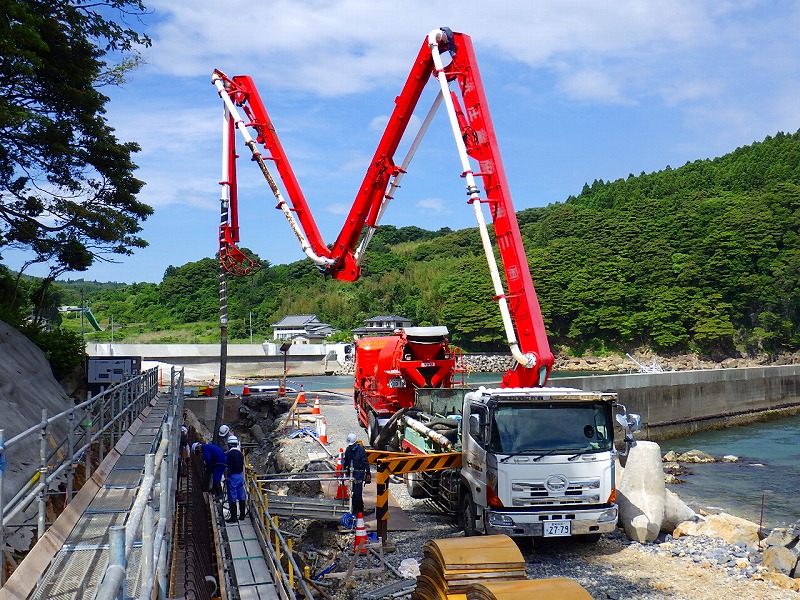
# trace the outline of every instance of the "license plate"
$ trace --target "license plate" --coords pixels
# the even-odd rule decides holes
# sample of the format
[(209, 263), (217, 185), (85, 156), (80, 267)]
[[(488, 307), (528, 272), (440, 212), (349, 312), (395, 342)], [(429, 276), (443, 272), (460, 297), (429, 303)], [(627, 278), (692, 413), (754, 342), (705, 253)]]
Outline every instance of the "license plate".
[(543, 522), (544, 529), (543, 533), (544, 537), (556, 537), (571, 536), (571, 521), (567, 520), (551, 520)]

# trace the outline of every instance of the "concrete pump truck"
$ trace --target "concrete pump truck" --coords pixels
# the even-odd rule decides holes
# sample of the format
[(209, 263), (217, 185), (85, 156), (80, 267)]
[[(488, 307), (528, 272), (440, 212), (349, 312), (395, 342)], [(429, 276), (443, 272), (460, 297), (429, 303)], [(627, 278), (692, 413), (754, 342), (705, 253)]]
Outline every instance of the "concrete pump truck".
[[(614, 415), (624, 431), (626, 450), (640, 421), (617, 403), (617, 395), (546, 385), (554, 363), (527, 261), (471, 39), (467, 35), (443, 28), (432, 30), (424, 40), (338, 238), (329, 247), (322, 238), (252, 78), (245, 76), (228, 77), (217, 69), (211, 79), (224, 103), (220, 252), (221, 264), (232, 274), (246, 274), (257, 266), (235, 246), (239, 240), (235, 159), (235, 130), (239, 131), (267, 181), (303, 252), (329, 277), (352, 282), (360, 276), (363, 256), (389, 202), (393, 199), (437, 110), (443, 104), (452, 132), (470, 207), (474, 212), (506, 338), (514, 362), (497, 388), (470, 389), (454, 385), (458, 362), (444, 327), (411, 328), (384, 339), (374, 338), (356, 344), (355, 405), (359, 421), (368, 431), (370, 444), (398, 451), (385, 453), (387, 461), (398, 456), (448, 458), (435, 468), (430, 461), (404, 462), (392, 472), (403, 473), (411, 495), (431, 498), (458, 516), (466, 534), (503, 533), (512, 536), (580, 536), (591, 541), (616, 527)], [(431, 81), (439, 91), (400, 165), (394, 157), (423, 91)], [(494, 228), (494, 243), (483, 213), (488, 206)], [(273, 177), (267, 162), (278, 172), (283, 191)], [(384, 489), (379, 462), (379, 496)], [(496, 260), (494, 246), (502, 262), (503, 276)]]

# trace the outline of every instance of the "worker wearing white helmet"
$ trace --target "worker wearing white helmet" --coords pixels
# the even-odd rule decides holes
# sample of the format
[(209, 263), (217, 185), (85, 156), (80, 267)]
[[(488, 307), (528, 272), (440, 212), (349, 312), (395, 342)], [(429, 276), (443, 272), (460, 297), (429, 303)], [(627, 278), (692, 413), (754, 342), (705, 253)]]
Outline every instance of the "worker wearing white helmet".
[(245, 482), (243, 473), (244, 467), (244, 458), (239, 446), (239, 440), (235, 435), (231, 434), (226, 439), (229, 449), (226, 453), (227, 461), (228, 497), (231, 515), (227, 522), (231, 523), (244, 519), (246, 510)]
[(219, 438), (219, 444), (222, 449), (227, 452), (229, 448), (227, 442), (228, 435), (232, 435), (230, 428), (227, 424), (222, 424), (219, 428), (218, 432)]
[(352, 502), (352, 511), (354, 515), (365, 513), (363, 501), (363, 483), (370, 483), (371, 479), (368, 460), (365, 449), (358, 443), (356, 434), (351, 432), (347, 436), (346, 440), (347, 446), (343, 459), (343, 468), (346, 473), (352, 477), (352, 490), (351, 494)]

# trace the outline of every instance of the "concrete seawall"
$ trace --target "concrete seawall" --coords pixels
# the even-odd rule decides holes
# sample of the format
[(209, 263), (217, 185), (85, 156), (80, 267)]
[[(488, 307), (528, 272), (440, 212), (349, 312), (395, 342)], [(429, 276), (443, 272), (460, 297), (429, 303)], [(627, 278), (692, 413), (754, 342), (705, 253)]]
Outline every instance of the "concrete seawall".
[[(291, 376), (315, 376), (329, 374), (341, 368), (341, 364), (332, 356), (320, 352), (318, 347), (311, 345), (293, 345), (284, 358), (283, 354), (267, 354), (263, 345), (255, 344), (228, 344), (227, 349), (227, 377), (237, 379), (268, 379), (282, 375), (284, 371), (284, 363)], [(186, 367), (188, 378), (207, 382), (213, 375), (218, 380), (219, 376), (220, 344), (107, 344), (96, 344), (88, 343), (86, 353), (90, 356), (110, 357), (117, 356), (139, 356), (144, 361), (152, 361)]]
[[(551, 379), (550, 384), (590, 390), (617, 392), (621, 403), (630, 411), (641, 414), (644, 428), (637, 438), (656, 441), (699, 431), (800, 413), (800, 364), (778, 366), (680, 371), (640, 374), (620, 374), (585, 376)], [(93, 344), (86, 344), (89, 355), (112, 356), (141, 356), (143, 360), (157, 361), (186, 367), (187, 380), (207, 382), (219, 371), (219, 346), (211, 344)], [(267, 355), (263, 346), (254, 344), (228, 345), (228, 379), (276, 378), (283, 373), (284, 359), (282, 355)], [(289, 376), (315, 376), (333, 372), (340, 367), (338, 362), (317, 354), (307, 354), (313, 349), (294, 345), (286, 357)]]
[(781, 366), (670, 372), (642, 374), (626, 374), (584, 377), (558, 378), (557, 385), (596, 391), (613, 391), (618, 393), (620, 403), (625, 405), (629, 411), (642, 415), (643, 429), (637, 438), (655, 441), (690, 434), (697, 431), (770, 419), (800, 413), (800, 365)]

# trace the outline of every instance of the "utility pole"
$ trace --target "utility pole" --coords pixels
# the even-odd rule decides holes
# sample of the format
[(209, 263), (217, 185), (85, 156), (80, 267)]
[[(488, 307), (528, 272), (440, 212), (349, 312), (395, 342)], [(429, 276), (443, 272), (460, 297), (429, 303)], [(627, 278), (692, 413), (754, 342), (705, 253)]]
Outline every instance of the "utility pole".
[(252, 311), (249, 311), (249, 322), (250, 340), (250, 344), (254, 343), (253, 342), (253, 336), (252, 315)]

